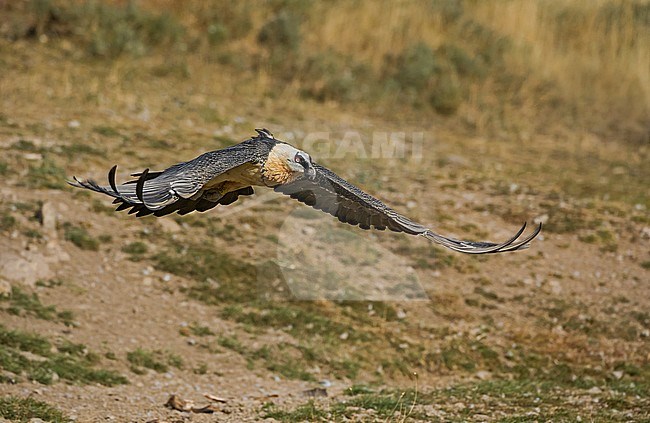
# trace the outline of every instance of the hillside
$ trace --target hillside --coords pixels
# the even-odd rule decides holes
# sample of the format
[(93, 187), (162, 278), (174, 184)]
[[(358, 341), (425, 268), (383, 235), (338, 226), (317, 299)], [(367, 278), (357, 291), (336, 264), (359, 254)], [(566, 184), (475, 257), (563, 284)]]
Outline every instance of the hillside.
[[(644, 2), (598, 3), (596, 8), (577, 0), (562, 8), (523, 6), (529, 2), (503, 1), (503, 9), (477, 2), (436, 2), (432, 10), (415, 1), (396, 11), (384, 4), (336, 2), (331, 9), (295, 2), (241, 3), (195, 2), (182, 9), (173, 1), (83, 3), (28, 1), (0, 3), (0, 139), (0, 317), (0, 416), (10, 420), (95, 421), (300, 421), (456, 421), (591, 420), (624, 421), (649, 419), (650, 376), (650, 167), (648, 137), (648, 11)], [(243, 140), (264, 126), (278, 138), (309, 149), (315, 159), (413, 219), (441, 233), (469, 239), (503, 240), (523, 222), (544, 222), (544, 233), (526, 252), (473, 258), (439, 249), (423, 239), (344, 226), (282, 196), (258, 190), (256, 196), (206, 213), (160, 219), (135, 217), (112, 211), (110, 199), (71, 188), (64, 181), (74, 175), (103, 181), (109, 168), (118, 163), (118, 181), (148, 166), (155, 170)], [(201, 407), (213, 403), (214, 415), (174, 411), (164, 405), (172, 393)], [(381, 148), (382, 141), (403, 135), (404, 151)], [(524, 15), (531, 22), (525, 34), (518, 25)], [(595, 61), (603, 64), (596, 73), (588, 69)], [(210, 402), (204, 393), (226, 400)]]

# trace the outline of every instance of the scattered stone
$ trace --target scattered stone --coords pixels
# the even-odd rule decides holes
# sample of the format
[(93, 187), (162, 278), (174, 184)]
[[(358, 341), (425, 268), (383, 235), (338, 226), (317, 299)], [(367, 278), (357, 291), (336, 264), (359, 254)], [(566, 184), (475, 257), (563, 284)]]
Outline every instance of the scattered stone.
[(164, 232), (171, 233), (176, 233), (181, 232), (182, 228), (177, 222), (172, 219), (166, 218), (162, 218), (164, 219), (160, 219), (156, 220), (156, 221), (158, 225)]
[(151, 117), (151, 113), (149, 109), (145, 106), (141, 112), (137, 114), (137, 118), (140, 120), (144, 122), (149, 122)]
[(46, 280), (54, 278), (54, 273), (51, 269), (44, 256), (38, 252), (24, 251), (22, 256), (10, 252), (0, 254), (0, 273), (7, 279), (11, 281), (18, 282), (31, 287), (35, 286), (35, 282), (40, 279)]
[(204, 394), (204, 397), (212, 401), (222, 403), (227, 403), (228, 401), (226, 399), (209, 394), (205, 393), (207, 394)]
[(169, 397), (169, 398), (165, 405), (170, 408), (178, 411), (182, 411), (186, 412), (191, 410), (194, 405), (192, 401), (185, 400), (174, 394)]
[(24, 159), (28, 161), (41, 161), (43, 160), (43, 156), (39, 153), (24, 153), (23, 156)]
[(406, 318), (407, 314), (406, 313), (403, 309), (398, 309), (397, 314), (396, 313), (397, 318), (401, 320), (402, 319)]
[(196, 407), (193, 401), (189, 400), (185, 400), (181, 398), (178, 395), (172, 394), (164, 405), (170, 408), (175, 410), (184, 412), (203, 413), (210, 414), (220, 410), (212, 404), (207, 405), (202, 407)]
[(316, 229), (310, 226), (303, 226), (302, 229), (303, 234), (307, 236), (311, 236), (315, 235), (316, 231)]
[(57, 220), (56, 211), (52, 203), (50, 202), (46, 202), (41, 206), (40, 213), (40, 222), (43, 228), (43, 231), (49, 236), (56, 236), (56, 224)]
[(347, 340), (349, 336), (349, 333), (347, 332), (342, 332), (344, 333), (340, 334), (339, 338), (342, 340)]
[(68, 122), (67, 126), (72, 129), (75, 129), (80, 127), (80, 122), (77, 120), (73, 120)]
[(492, 376), (491, 372), (485, 370), (481, 370), (481, 371), (476, 372), (475, 376), (479, 379), (482, 380), (487, 380), (491, 378)]
[(11, 284), (7, 281), (3, 279), (0, 279), (0, 298), (3, 298), (10, 297), (12, 292), (12, 288)]
[(302, 391), (302, 395), (308, 397), (312, 398), (321, 397), (326, 397), (328, 396), (327, 391), (325, 388), (311, 388), (313, 389), (309, 389)]
[(549, 216), (548, 214), (543, 214), (534, 218), (533, 222), (538, 225), (540, 223), (544, 225), (545, 224), (548, 222)]
[(615, 378), (617, 379), (621, 379), (623, 377), (624, 373), (623, 371), (613, 371), (612, 373)]
[(587, 393), (592, 394), (601, 394), (602, 392), (602, 391), (599, 387), (595, 386), (591, 388), (587, 391)]
[(450, 154), (445, 156), (444, 159), (447, 163), (447, 164), (452, 166), (455, 167), (467, 167), (471, 164), (470, 163), (465, 157), (457, 155)]
[(650, 239), (650, 227), (644, 227), (643, 229), (642, 227), (641, 234), (642, 238), (646, 239)]
[(553, 279), (549, 281), (549, 285), (552, 293), (557, 295), (561, 293), (562, 292), (562, 288), (561, 283), (557, 280)]

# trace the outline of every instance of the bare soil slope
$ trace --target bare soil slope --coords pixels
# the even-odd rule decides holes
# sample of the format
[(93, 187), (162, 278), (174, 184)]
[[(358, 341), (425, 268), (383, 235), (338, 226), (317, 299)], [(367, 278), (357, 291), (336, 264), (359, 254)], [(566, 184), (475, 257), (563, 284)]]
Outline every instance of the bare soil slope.
[[(650, 233), (647, 146), (631, 147), (568, 130), (564, 136), (490, 137), (467, 136), (457, 124), (401, 116), (388, 121), (336, 105), (255, 97), (255, 81), (245, 84), (224, 69), (218, 78), (198, 72), (190, 79), (173, 75), (150, 77), (161, 64), (148, 59), (79, 66), (37, 44), (0, 43), (4, 62), (0, 85), (0, 281), (3, 292), (0, 302), (0, 395), (15, 402), (28, 397), (48, 403), (76, 421), (257, 421), (265, 418), (280, 420), (511, 420), (641, 420), (650, 418)], [(249, 137), (255, 127), (268, 127), (279, 137), (301, 146), (307, 134), (326, 132), (333, 146), (346, 137), (361, 141), (364, 150), (337, 156), (335, 147), (314, 158), (413, 218), (443, 233), (474, 239), (504, 239), (522, 222), (544, 221), (544, 234), (525, 252), (489, 257), (468, 257), (443, 251), (421, 239), (395, 234), (346, 229), (281, 196), (245, 199), (240, 204), (203, 214), (155, 220), (111, 212), (109, 199), (69, 188), (63, 180), (74, 175), (102, 180), (109, 167), (118, 162), (120, 179), (145, 167), (160, 168)], [(373, 134), (399, 131), (422, 135), (422, 155), (415, 155), (409, 140), (404, 158), (372, 157)], [(174, 411), (164, 405), (172, 393), (201, 407), (213, 403), (214, 414)], [(209, 401), (203, 394), (221, 397), (225, 402)], [(295, 298), (296, 292), (322, 299)]]

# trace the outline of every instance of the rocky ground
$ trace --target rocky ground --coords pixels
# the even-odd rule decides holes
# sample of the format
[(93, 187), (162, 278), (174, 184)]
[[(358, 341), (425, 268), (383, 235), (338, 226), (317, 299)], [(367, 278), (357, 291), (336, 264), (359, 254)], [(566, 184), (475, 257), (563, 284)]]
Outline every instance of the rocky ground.
[[(18, 411), (54, 421), (256, 421), (260, 420), (481, 421), (579, 420), (638, 421), (650, 418), (650, 277), (647, 146), (631, 147), (585, 134), (479, 137), (447, 123), (397, 117), (390, 121), (334, 105), (253, 98), (255, 84), (236, 88), (229, 73), (199, 89), (202, 73), (193, 80), (132, 76), (134, 64), (119, 62), (108, 70), (96, 65), (75, 68), (68, 60), (17, 44), (1, 45), (5, 55), (0, 104), (0, 289), (0, 369), (0, 414), (17, 419)], [(445, 234), (474, 239), (504, 239), (523, 222), (544, 222), (545, 230), (526, 252), (486, 257), (469, 257), (444, 251), (419, 238), (344, 227), (278, 195), (263, 193), (235, 205), (196, 216), (139, 219), (111, 211), (109, 199), (70, 188), (64, 181), (74, 175), (102, 180), (112, 164), (119, 163), (118, 180), (145, 167), (161, 168), (249, 137), (255, 127), (268, 127), (279, 137), (300, 145), (314, 132), (326, 132), (334, 146), (354, 131), (366, 154), (357, 149), (340, 155), (318, 143), (314, 158), (411, 217)], [(372, 157), (373, 134), (406, 131), (407, 151), (404, 158)], [(416, 154), (413, 134), (422, 134), (423, 152)], [(173, 394), (193, 404), (165, 405)]]

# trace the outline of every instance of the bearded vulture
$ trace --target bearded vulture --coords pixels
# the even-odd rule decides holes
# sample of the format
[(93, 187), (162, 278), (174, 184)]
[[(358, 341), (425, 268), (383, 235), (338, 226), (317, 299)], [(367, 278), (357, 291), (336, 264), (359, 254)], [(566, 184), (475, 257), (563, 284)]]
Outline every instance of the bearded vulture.
[(266, 129), (256, 129), (257, 135), (236, 145), (219, 150), (205, 153), (190, 161), (173, 165), (165, 170), (152, 172), (148, 170), (130, 175), (138, 178), (118, 186), (115, 181), (116, 165), (110, 170), (108, 176), (109, 186), (101, 186), (92, 180), (81, 180), (74, 177), (74, 181), (68, 181), (71, 185), (106, 194), (114, 198), (113, 204), (118, 204), (116, 211), (130, 209), (128, 213), (138, 217), (147, 215), (162, 216), (175, 212), (182, 215), (195, 211), (203, 212), (220, 204), (227, 205), (236, 201), (241, 196), (248, 196), (254, 193), (253, 186), (264, 186), (291, 197), (307, 205), (337, 217), (339, 221), (366, 229), (390, 230), (420, 236), (457, 252), (472, 254), (498, 253), (525, 249), (541, 230), (541, 223), (532, 234), (517, 241), (526, 228), (525, 223), (513, 237), (502, 243), (463, 241), (436, 234), (429, 229), (399, 214), (377, 199), (344, 180), (328, 169), (313, 162), (309, 154), (277, 139)]

